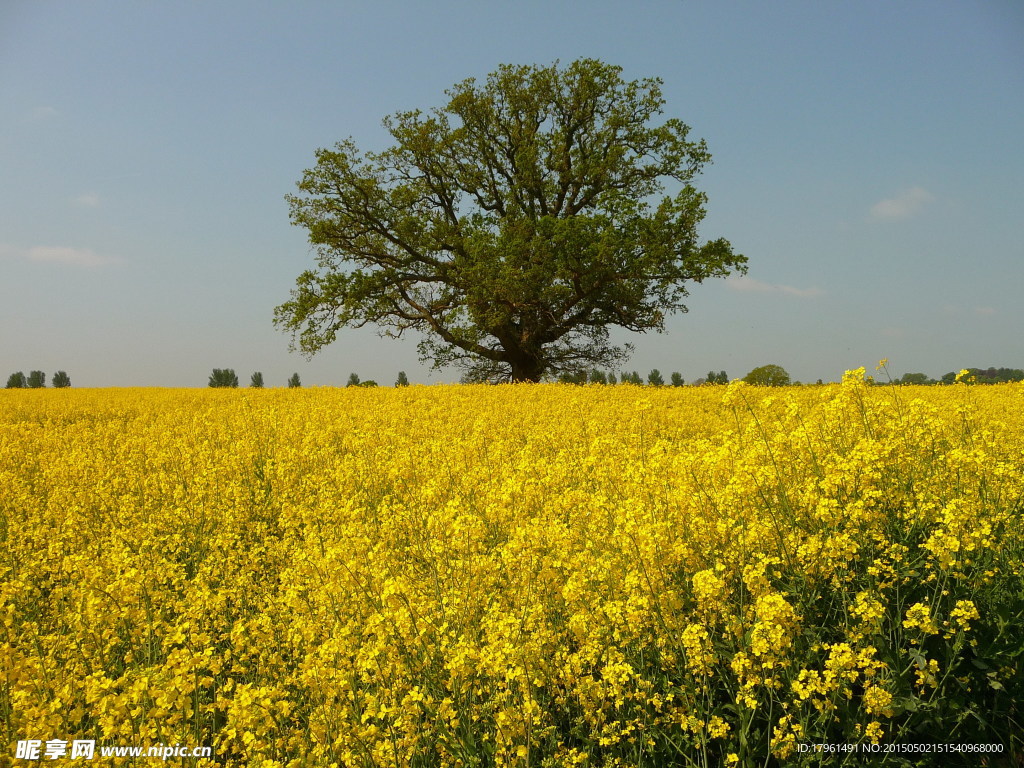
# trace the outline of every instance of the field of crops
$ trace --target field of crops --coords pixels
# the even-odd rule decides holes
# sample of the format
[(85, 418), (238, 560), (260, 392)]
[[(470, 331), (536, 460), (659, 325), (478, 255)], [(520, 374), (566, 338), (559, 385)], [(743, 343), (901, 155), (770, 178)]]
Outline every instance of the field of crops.
[[(795, 388), (526, 385), (274, 390), (0, 390), (0, 729), (0, 765), (11, 762), (21, 739), (95, 739), (98, 743), (211, 745), (221, 766), (669, 766), (860, 765), (873, 744), (893, 751), (875, 753), (871, 764), (1019, 765), (1024, 729), (1024, 386), (869, 387), (860, 370), (835, 385)], [(936, 742), (976, 752), (911, 754), (895, 747)], [(848, 745), (845, 752), (812, 753), (807, 744)]]

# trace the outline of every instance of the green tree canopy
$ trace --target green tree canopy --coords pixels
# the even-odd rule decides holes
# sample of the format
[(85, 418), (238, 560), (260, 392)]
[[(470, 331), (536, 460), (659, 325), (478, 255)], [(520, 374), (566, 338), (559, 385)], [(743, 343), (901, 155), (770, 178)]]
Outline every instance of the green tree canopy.
[(61, 370), (56, 372), (53, 376), (52, 381), (52, 386), (55, 388), (67, 388), (71, 386), (71, 379), (65, 371)]
[(405, 372), (400, 370), (395, 385), (396, 387), (400, 387), (409, 386), (409, 381)]
[(27, 388), (27, 381), (24, 372), (20, 371), (11, 374), (7, 381), (6, 388)]
[(255, 372), (251, 375), (250, 384), (250, 388), (264, 388), (264, 378), (262, 372)]
[(299, 375), (296, 371), (288, 380), (288, 388), (298, 388), (302, 387)]
[(237, 387), (239, 382), (237, 375), (233, 369), (213, 369), (208, 382), (210, 387)]
[(786, 386), (790, 384), (790, 378), (788, 373), (780, 365), (770, 364), (755, 368), (742, 379), (749, 384), (759, 386)]
[(923, 373), (906, 372), (896, 383), (907, 385), (924, 385), (933, 384), (936, 382)]
[(43, 371), (35, 370), (30, 372), (27, 378), (26, 383), (29, 388), (44, 388), (45, 386), (46, 375)]
[[(290, 300), (275, 309), (275, 325), (292, 334), (292, 346), (310, 356), (333, 341), (341, 328), (376, 324), (385, 336), (399, 337), (408, 329), (424, 332), (419, 354), (437, 368), (455, 364), (470, 372), (469, 380), (540, 380), (544, 375), (621, 363), (632, 347), (610, 344), (609, 325), (634, 331), (663, 330), (666, 313), (685, 311), (689, 285), (745, 269), (745, 261), (724, 238), (701, 243), (696, 232), (705, 215), (706, 196), (691, 183), (711, 159), (704, 142), (688, 140), (689, 128), (677, 118), (655, 123), (664, 106), (659, 79), (624, 81), (620, 68), (585, 58), (566, 67), (502, 66), (482, 83), (467, 79), (448, 90), (448, 103), (432, 112), (402, 111), (383, 121), (395, 144), (380, 152), (361, 152), (350, 138), (316, 153), (317, 165), (303, 174), (298, 194), (288, 196), (292, 223), (305, 228), (318, 251), (316, 271), (303, 271)], [(666, 181), (673, 183), (674, 195), (664, 195)]]

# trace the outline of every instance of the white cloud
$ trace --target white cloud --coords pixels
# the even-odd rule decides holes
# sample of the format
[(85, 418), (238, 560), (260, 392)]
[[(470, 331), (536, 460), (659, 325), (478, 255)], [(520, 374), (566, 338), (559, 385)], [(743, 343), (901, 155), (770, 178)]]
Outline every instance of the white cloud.
[(100, 206), (100, 199), (98, 195), (94, 193), (86, 193), (76, 197), (72, 200), (72, 204), (77, 207), (94, 208)]
[(782, 284), (769, 284), (744, 276), (727, 281), (727, 285), (734, 290), (744, 292), (753, 292), (783, 294), (804, 298), (816, 297), (824, 294), (824, 290), (814, 287), (804, 289)]
[(870, 213), (873, 218), (885, 220), (899, 220), (908, 218), (920, 212), (934, 198), (928, 191), (921, 187), (914, 187), (894, 197), (882, 200), (871, 207)]
[(86, 267), (95, 267), (110, 263), (111, 259), (98, 255), (91, 249), (76, 248), (59, 246), (35, 246), (28, 250), (27, 255), (30, 261), (56, 263)]

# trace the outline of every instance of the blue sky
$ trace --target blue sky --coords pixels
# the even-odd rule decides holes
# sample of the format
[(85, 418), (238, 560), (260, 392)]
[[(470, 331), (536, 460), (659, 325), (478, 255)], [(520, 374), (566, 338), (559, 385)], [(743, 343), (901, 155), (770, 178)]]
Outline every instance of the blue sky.
[(1024, 150), (1024, 6), (1015, 0), (899, 2), (458, 2), (64, 2), (9, 0), (0, 4), (0, 373), (67, 370), (74, 386), (204, 386), (212, 368), (234, 368), (244, 384), (256, 369), (275, 387), (297, 371), (306, 385), (343, 385), (351, 372), (391, 385), (399, 370), (424, 383), (458, 380), (458, 370), (434, 372), (417, 360), (415, 341), (380, 339), (372, 328), (349, 330), (311, 361), (288, 351), (288, 337), (272, 326), (272, 314), (313, 259), (304, 231), (290, 225), (285, 200), (318, 149), (350, 136), (364, 150), (387, 146), (380, 118), (399, 110), (441, 106), (446, 88), (470, 76), (482, 79), (501, 64), (546, 64), (589, 56), (620, 65), (628, 79), (656, 76), (664, 79), (665, 117), (678, 117), (707, 142), (714, 159), (697, 183), (710, 196), (702, 238), (725, 237), (749, 259), (749, 276), (693, 286), (687, 314), (672, 316), (664, 334), (615, 334), (637, 347), (628, 369), (678, 371), (688, 380), (722, 369), (735, 378), (766, 362), (783, 365), (796, 380), (838, 379), (844, 370), (888, 358), (894, 374), (917, 370), (935, 377), (968, 365), (1024, 367)]

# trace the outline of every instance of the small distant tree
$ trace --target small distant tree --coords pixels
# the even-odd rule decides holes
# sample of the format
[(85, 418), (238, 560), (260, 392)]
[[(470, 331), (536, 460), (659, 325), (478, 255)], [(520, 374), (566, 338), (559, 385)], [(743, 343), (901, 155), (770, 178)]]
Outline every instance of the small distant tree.
[(346, 386), (351, 387), (360, 386), (360, 377), (355, 373), (350, 373)]
[(409, 386), (409, 381), (405, 372), (401, 370), (398, 374), (398, 377), (395, 384), (396, 387), (405, 387)]
[(234, 369), (214, 369), (209, 378), (209, 387), (228, 387), (233, 388), (238, 386), (239, 381)]
[(360, 382), (359, 386), (364, 388), (375, 387), (379, 387), (378, 383), (374, 380), (366, 380)]
[(601, 384), (606, 385), (608, 381), (607, 375), (602, 371), (595, 368), (590, 372), (589, 381), (592, 384)]
[(288, 380), (288, 388), (299, 388), (302, 386), (299, 375), (296, 371)]
[(647, 379), (649, 385), (654, 386), (664, 386), (665, 382), (662, 375), (658, 369), (652, 369), (649, 373)]
[(681, 374), (677, 372), (673, 372), (670, 378), (671, 386), (675, 387), (679, 387), (684, 386), (685, 382)]
[(788, 373), (781, 366), (773, 364), (760, 366), (752, 370), (743, 380), (749, 384), (757, 386), (786, 386), (790, 384), (790, 378)]
[(45, 388), (46, 373), (36, 370), (30, 372), (27, 381), (27, 386), (30, 388)]
[(586, 383), (588, 379), (588, 373), (584, 370), (568, 370), (560, 373), (557, 380), (559, 383), (563, 383), (581, 385)]
[(262, 372), (255, 372), (251, 375), (250, 388), (264, 388), (264, 378)]
[(614, 372), (608, 372), (607, 383), (610, 385), (616, 385), (618, 382)]
[(68, 374), (64, 371), (59, 371), (54, 374), (52, 381), (52, 386), (55, 388), (67, 388), (71, 386), (71, 382)]
[(644, 382), (640, 375), (636, 370), (631, 372), (623, 372), (621, 376), (621, 383), (626, 384), (631, 384), (639, 386), (642, 386)]
[(923, 373), (905, 373), (896, 383), (904, 385), (928, 385), (933, 384), (936, 382)]
[(10, 375), (7, 382), (6, 388), (27, 388), (27, 381), (23, 372), (19, 371)]

